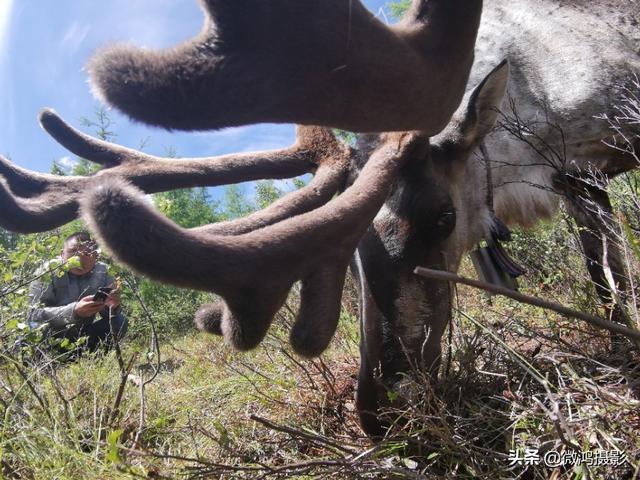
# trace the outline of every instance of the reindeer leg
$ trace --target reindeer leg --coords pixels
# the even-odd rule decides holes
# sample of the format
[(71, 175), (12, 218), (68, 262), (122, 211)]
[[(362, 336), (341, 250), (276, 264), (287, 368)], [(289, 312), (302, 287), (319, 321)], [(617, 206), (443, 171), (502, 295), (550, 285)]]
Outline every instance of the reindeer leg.
[[(565, 204), (569, 213), (573, 218), (579, 228), (579, 235), (585, 256), (586, 265), (599, 297), (605, 307), (607, 316), (616, 322), (628, 325), (629, 319), (623, 308), (628, 286), (625, 274), (624, 264), (617, 243), (618, 230), (613, 218), (613, 212), (609, 196), (605, 189), (595, 185), (589, 180), (572, 179), (569, 184), (565, 198)], [(618, 302), (615, 299), (605, 275), (604, 253), (610, 270), (618, 293)], [(625, 342), (624, 338), (612, 332), (611, 337), (613, 351), (620, 351)]]

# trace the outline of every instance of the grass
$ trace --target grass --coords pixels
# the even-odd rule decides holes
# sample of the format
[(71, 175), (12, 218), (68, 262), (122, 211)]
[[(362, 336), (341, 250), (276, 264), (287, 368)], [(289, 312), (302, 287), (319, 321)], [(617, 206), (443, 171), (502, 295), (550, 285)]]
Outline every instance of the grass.
[[(3, 479), (258, 478), (356, 478), (613, 479), (639, 478), (640, 463), (640, 357), (637, 351), (611, 353), (609, 335), (578, 321), (464, 287), (458, 287), (451, 330), (443, 339), (445, 352), (439, 381), (433, 386), (426, 378), (406, 378), (402, 397), (387, 414), (399, 420), (385, 441), (373, 445), (360, 431), (353, 401), (359, 354), (359, 331), (354, 283), (347, 282), (338, 334), (320, 360), (299, 360), (289, 349), (287, 337), (297, 302), (295, 293), (278, 316), (264, 344), (250, 353), (236, 353), (220, 339), (195, 332), (188, 319), (204, 296), (140, 281), (142, 296), (158, 300), (149, 306), (159, 332), (160, 357), (149, 345), (150, 323), (132, 290), (124, 296), (133, 326), (121, 353), (125, 366), (131, 364), (129, 380), (122, 382), (119, 363), (114, 353), (87, 355), (74, 362), (24, 364), (5, 330), (0, 355), (0, 412), (4, 417), (0, 434), (0, 475)], [(586, 312), (603, 314), (585, 271), (575, 228), (563, 215), (552, 224), (516, 234), (512, 251), (529, 269), (521, 290)], [(634, 249), (637, 229), (637, 174), (630, 176), (616, 206), (626, 212), (627, 228), (621, 242), (631, 284), (628, 313), (637, 323), (639, 260)], [(535, 448), (541, 456), (553, 451), (568, 457), (617, 451), (627, 456), (620, 465), (567, 465), (560, 467), (514, 464), (512, 454)], [(0, 324), (18, 329), (26, 307), (24, 291), (2, 297)], [(28, 277), (27, 260), (8, 256), (6, 271), (19, 284)], [(460, 272), (466, 276), (475, 276), (467, 261)], [(31, 242), (29, 249), (36, 249), (47, 242)]]
[[(407, 380), (408, 400), (391, 413), (409, 420), (398, 424), (387, 441), (374, 445), (364, 437), (358, 426), (353, 399), (358, 353), (358, 327), (352, 303), (346, 302), (339, 332), (327, 353), (318, 361), (299, 360), (290, 351), (286, 341), (290, 313), (283, 311), (264, 344), (251, 353), (236, 353), (217, 338), (193, 332), (161, 339), (160, 369), (156, 378), (142, 389), (139, 381), (150, 378), (150, 366), (144, 358), (144, 346), (135, 342), (123, 345), (123, 357), (136, 356), (132, 370), (134, 381), (127, 381), (118, 417), (109, 425), (119, 384), (118, 365), (113, 353), (85, 356), (76, 362), (28, 370), (5, 359), (0, 368), (1, 396), (6, 416), (2, 438), (2, 471), (4, 478), (38, 479), (121, 478), (431, 478), (634, 478), (640, 464), (640, 415), (638, 357), (635, 353), (624, 359), (610, 356), (607, 336), (588, 327), (534, 308), (460, 287), (450, 347), (446, 344), (443, 374), (432, 391), (424, 379)], [(629, 461), (620, 466), (549, 468), (542, 466), (509, 465), (509, 451), (530, 448), (557, 452), (623, 450)], [(17, 371), (27, 372), (28, 383)]]

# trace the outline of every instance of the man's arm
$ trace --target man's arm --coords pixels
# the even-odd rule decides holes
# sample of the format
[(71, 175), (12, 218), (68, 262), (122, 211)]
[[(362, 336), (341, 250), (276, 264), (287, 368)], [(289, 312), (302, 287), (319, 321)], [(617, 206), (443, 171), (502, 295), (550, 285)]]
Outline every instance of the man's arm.
[(41, 325), (48, 322), (53, 328), (62, 328), (69, 324), (77, 324), (84, 320), (74, 314), (76, 302), (72, 302), (68, 304), (60, 306), (46, 306), (47, 303), (51, 304), (56, 302), (52, 284), (45, 285), (41, 279), (37, 279), (30, 284), (29, 293), (30, 308), (28, 316), (28, 320), (30, 324), (34, 324)]

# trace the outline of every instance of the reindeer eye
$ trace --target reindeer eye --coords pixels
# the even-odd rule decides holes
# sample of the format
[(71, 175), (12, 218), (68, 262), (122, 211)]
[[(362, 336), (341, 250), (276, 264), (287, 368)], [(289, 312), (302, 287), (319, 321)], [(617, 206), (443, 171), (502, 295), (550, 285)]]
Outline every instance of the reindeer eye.
[(441, 212), (437, 220), (436, 221), (436, 225), (438, 229), (440, 234), (445, 235), (449, 235), (455, 226), (456, 222), (456, 212), (454, 208), (450, 208)]

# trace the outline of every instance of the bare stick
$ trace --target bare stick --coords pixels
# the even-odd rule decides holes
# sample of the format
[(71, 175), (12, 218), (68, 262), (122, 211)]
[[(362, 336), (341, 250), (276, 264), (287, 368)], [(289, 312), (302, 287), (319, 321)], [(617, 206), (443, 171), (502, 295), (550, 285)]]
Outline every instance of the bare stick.
[(319, 435), (302, 431), (288, 426), (278, 425), (256, 415), (251, 415), (250, 418), (272, 430), (281, 432), (317, 443), (319, 443), (345, 453), (352, 454), (357, 453), (353, 450), (345, 447), (331, 440)]
[(114, 315), (112, 307), (109, 307), (109, 321), (110, 333), (114, 344), (114, 348), (120, 372), (120, 382), (112, 410), (108, 421), (108, 425), (112, 426), (116, 420), (119, 414), (120, 405), (122, 400), (127, 381), (135, 360), (137, 357), (137, 352), (132, 355), (128, 364), (125, 364), (119, 342), (119, 332), (115, 332), (115, 326), (113, 321)]
[(535, 297), (516, 292), (506, 288), (459, 276), (450, 272), (417, 267), (413, 272), (422, 277), (445, 281), (450, 281), (462, 284), (514, 299), (520, 302), (554, 311), (562, 315), (582, 320), (598, 328), (604, 329), (621, 334), (633, 340), (636, 345), (640, 348), (640, 331), (591, 315), (574, 310), (553, 302), (548, 301)]

